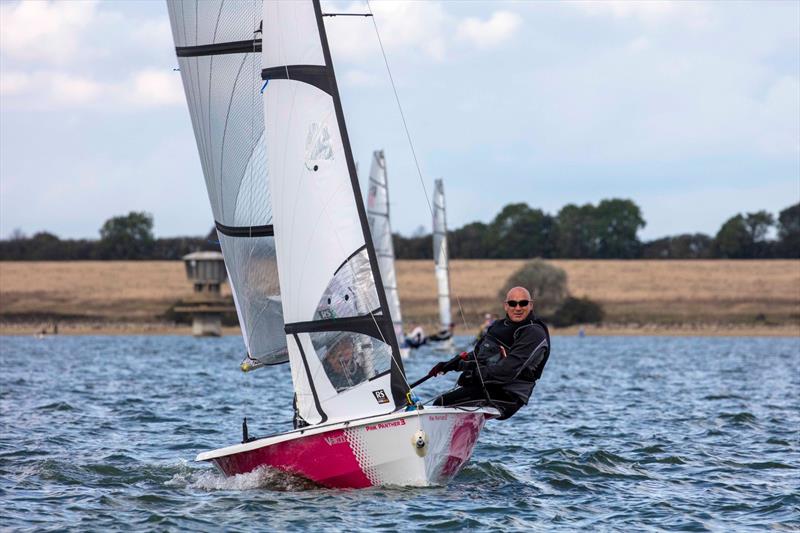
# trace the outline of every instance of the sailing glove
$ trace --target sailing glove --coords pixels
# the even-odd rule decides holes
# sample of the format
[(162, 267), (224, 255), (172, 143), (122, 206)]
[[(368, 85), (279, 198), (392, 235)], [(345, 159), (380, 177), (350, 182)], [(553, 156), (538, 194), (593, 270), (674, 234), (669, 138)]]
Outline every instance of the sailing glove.
[(430, 370), (428, 376), (434, 376), (446, 373), (450, 371), (461, 370), (461, 366), (465, 361), (468, 356), (468, 352), (463, 352), (457, 355), (449, 361), (439, 362)]

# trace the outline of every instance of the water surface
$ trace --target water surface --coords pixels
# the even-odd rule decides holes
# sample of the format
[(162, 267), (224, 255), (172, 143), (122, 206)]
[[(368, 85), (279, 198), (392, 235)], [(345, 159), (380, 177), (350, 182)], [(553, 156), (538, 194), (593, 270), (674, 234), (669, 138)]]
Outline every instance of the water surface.
[[(530, 404), (507, 422), (489, 422), (468, 465), (448, 487), (327, 490), (273, 471), (228, 478), (192, 460), (198, 452), (235, 443), (241, 439), (241, 418), (248, 415), (251, 433), (264, 434), (289, 428), (292, 399), (287, 365), (242, 374), (237, 367), (244, 349), (240, 338), (114, 337), (0, 337), (0, 498), (0, 527), (16, 530), (128, 530), (316, 530), (501, 529), (505, 530), (648, 529), (711, 531), (800, 529), (800, 340), (773, 338), (679, 338), (657, 337), (554, 338), (554, 352)], [(405, 364), (410, 379), (421, 377), (442, 355), (425, 348)], [(423, 397), (452, 387), (455, 375), (431, 380), (418, 390)]]

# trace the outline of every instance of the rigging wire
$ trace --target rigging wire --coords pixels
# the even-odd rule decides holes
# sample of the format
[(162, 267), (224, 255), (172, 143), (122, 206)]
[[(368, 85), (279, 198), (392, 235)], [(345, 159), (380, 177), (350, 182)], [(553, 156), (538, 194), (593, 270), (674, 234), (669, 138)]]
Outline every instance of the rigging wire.
[[(422, 174), (421, 169), (408, 126), (389, 64), (388, 60), (379, 31), (376, 19), (373, 14), (369, 0), (365, 0), (376, 35), (397, 105), (404, 129), (415, 164), (418, 175), (424, 194), (431, 217), (433, 217), (434, 212)], [(466, 330), (470, 328), (465, 317), (459, 295), (454, 290), (453, 293), (458, 303), (459, 311)]]

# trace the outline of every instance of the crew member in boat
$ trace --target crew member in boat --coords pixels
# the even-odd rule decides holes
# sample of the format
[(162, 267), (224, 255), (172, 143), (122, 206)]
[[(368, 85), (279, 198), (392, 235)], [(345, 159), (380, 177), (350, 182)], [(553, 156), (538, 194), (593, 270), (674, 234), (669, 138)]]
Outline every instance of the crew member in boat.
[(405, 337), (404, 347), (414, 348), (418, 348), (426, 343), (427, 341), (424, 330), (421, 325), (417, 325), (416, 327), (412, 329), (411, 333)]
[(428, 341), (437, 342), (446, 341), (451, 339), (453, 335), (455, 328), (455, 323), (450, 322), (448, 328), (440, 330), (437, 334), (432, 335), (427, 338)]
[(365, 380), (366, 378), (364, 370), (356, 356), (356, 352), (354, 338), (350, 335), (346, 335), (334, 343), (328, 351), (322, 363), (324, 369), (327, 375), (337, 392), (353, 386)]
[(479, 343), (485, 336), (489, 329), (498, 318), (496, 314), (490, 313), (486, 313), (484, 316), (484, 322), (481, 327), (481, 328), (476, 336), (475, 343)]
[(515, 287), (508, 291), (504, 303), (505, 317), (492, 323), (485, 335), (475, 346), (471, 352), (464, 352), (450, 360), (437, 363), (428, 374), (433, 376), (452, 371), (461, 371), (457, 388), (434, 399), (434, 405), (447, 406), (467, 406), (490, 405), (501, 411), (500, 420), (509, 418), (528, 402), (536, 382), (541, 376), (550, 353), (550, 340), (548, 328), (533, 312), (533, 302), (528, 290), (523, 287)]

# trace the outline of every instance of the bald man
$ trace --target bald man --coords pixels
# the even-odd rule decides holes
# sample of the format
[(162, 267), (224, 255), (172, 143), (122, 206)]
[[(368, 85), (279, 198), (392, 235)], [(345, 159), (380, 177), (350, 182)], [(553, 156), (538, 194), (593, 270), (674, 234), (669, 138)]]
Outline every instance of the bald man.
[(501, 410), (500, 420), (509, 418), (527, 403), (549, 357), (550, 347), (549, 332), (545, 324), (533, 314), (533, 302), (529, 291), (523, 287), (514, 287), (508, 291), (504, 304), (506, 315), (504, 319), (494, 321), (484, 336), (477, 343), (472, 352), (465, 352), (449, 361), (437, 363), (430, 371), (431, 376), (454, 370), (463, 372), (458, 380), (458, 388), (439, 397), (434, 401), (434, 405), (451, 406), (466, 406), (491, 405)]

